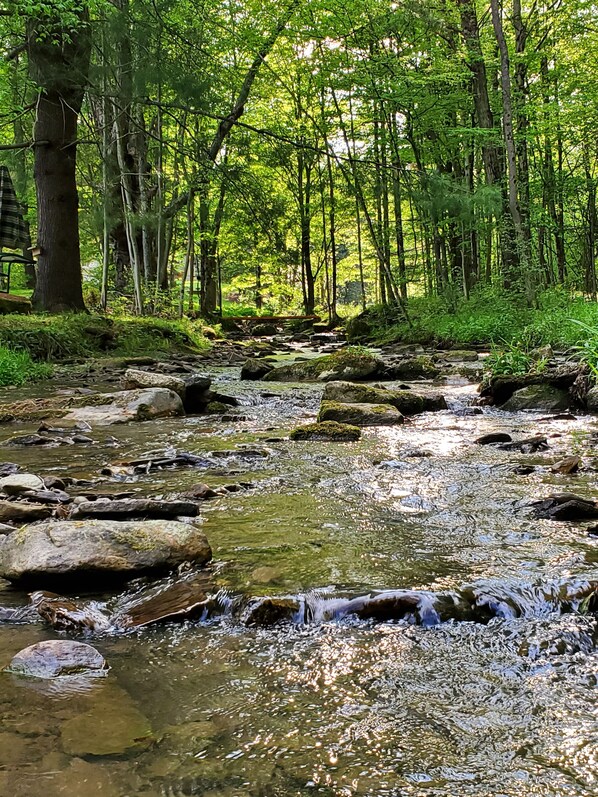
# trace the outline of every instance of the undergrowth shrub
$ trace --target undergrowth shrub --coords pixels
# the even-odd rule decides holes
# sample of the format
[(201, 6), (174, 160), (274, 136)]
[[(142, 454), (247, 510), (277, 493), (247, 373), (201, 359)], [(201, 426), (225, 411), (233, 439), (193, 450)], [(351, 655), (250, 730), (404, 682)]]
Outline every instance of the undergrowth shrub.
[(30, 355), (26, 352), (17, 352), (0, 346), (0, 386), (17, 385), (21, 385), (28, 381), (32, 381), (49, 377), (52, 372), (52, 367), (44, 363), (37, 363), (32, 360)]

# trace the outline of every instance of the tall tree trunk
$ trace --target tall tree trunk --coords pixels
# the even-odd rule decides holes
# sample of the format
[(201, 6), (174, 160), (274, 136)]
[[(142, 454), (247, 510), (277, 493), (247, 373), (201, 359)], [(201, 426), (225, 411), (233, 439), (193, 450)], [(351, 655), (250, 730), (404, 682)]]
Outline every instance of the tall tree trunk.
[(91, 51), (91, 43), (88, 12), (84, 10), (77, 13), (78, 22), (70, 31), (63, 31), (60, 16), (40, 16), (27, 22), (27, 48), (31, 75), (39, 90), (36, 113), (35, 140), (49, 143), (35, 147), (34, 171), (38, 210), (38, 245), (41, 250), (38, 260), (37, 283), (32, 300), (35, 307), (48, 312), (79, 311), (84, 310), (79, 239), (78, 198), (76, 179), (77, 123), (86, 87)]

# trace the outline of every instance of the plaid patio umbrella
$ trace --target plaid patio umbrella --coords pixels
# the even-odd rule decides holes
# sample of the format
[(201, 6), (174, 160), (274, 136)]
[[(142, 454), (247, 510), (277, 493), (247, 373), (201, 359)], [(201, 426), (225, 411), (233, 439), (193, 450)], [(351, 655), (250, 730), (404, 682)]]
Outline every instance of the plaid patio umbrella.
[(12, 249), (25, 249), (31, 245), (29, 233), (14, 188), (10, 174), (6, 166), (0, 164), (0, 248), (5, 247)]

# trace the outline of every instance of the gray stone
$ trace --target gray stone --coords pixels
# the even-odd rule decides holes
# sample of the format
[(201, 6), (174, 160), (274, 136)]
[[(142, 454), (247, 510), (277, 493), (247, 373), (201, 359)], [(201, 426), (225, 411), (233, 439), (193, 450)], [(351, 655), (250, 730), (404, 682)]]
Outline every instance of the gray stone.
[(566, 390), (557, 388), (547, 384), (539, 384), (537, 385), (530, 385), (515, 391), (511, 397), (499, 408), (506, 411), (540, 410), (546, 412), (567, 410), (571, 403), (569, 394)]
[(183, 400), (185, 396), (185, 382), (180, 378), (162, 373), (151, 372), (134, 369), (127, 369), (122, 380), (124, 390), (152, 388), (165, 388), (176, 392)]
[(156, 518), (175, 518), (181, 516), (196, 517), (199, 512), (197, 502), (178, 500), (135, 499), (109, 500), (101, 498), (97, 500), (81, 502), (76, 505), (71, 514), (72, 519), (86, 518), (123, 519), (135, 517)]
[(141, 421), (164, 417), (183, 415), (184, 411), (182, 400), (176, 392), (165, 388), (148, 388), (137, 390), (122, 391), (102, 396), (104, 403), (74, 408), (67, 413), (66, 419), (106, 425), (124, 423), (131, 421)]
[(41, 585), (68, 580), (105, 583), (107, 579), (127, 579), (137, 574), (172, 569), (185, 562), (202, 565), (211, 559), (211, 550), (204, 533), (192, 524), (171, 520), (124, 521), (95, 520), (49, 522), (22, 528), (5, 537), (0, 549), (0, 576), (10, 581)]
[(389, 404), (376, 404), (358, 403), (346, 404), (324, 401), (321, 406), (317, 421), (334, 421), (359, 427), (369, 426), (394, 425), (403, 424), (404, 416), (394, 407)]
[(256, 381), (261, 379), (268, 373), (273, 370), (273, 366), (266, 361), (253, 358), (251, 358), (246, 361), (242, 367), (240, 376), (241, 380), (251, 380)]
[(50, 640), (34, 644), (22, 650), (15, 655), (6, 669), (10, 672), (25, 676), (40, 678), (51, 678), (67, 676), (101, 676), (107, 674), (108, 666), (101, 654), (93, 647), (83, 643), (67, 640)]
[(8, 495), (17, 495), (23, 492), (30, 491), (38, 491), (44, 489), (44, 483), (41, 478), (33, 474), (27, 473), (17, 473), (0, 479), (0, 489)]
[(598, 386), (591, 388), (588, 392), (586, 398), (587, 410), (593, 413), (598, 413)]

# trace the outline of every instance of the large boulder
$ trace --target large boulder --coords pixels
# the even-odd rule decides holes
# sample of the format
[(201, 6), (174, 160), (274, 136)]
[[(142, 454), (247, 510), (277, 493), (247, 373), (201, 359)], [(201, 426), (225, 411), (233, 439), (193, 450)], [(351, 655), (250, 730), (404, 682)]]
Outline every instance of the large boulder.
[(410, 390), (387, 390), (383, 388), (378, 388), (363, 384), (340, 381), (326, 383), (322, 400), (343, 403), (390, 404), (404, 415), (412, 415), (426, 411), (435, 411), (447, 408), (446, 401), (441, 394), (420, 395)]
[(352, 425), (357, 427), (397, 425), (404, 423), (404, 417), (395, 407), (389, 404), (381, 404), (359, 403), (345, 404), (337, 402), (323, 401), (318, 416), (318, 422), (329, 421), (335, 421), (339, 423)]
[(95, 395), (93, 404), (71, 408), (64, 417), (68, 420), (83, 421), (94, 424), (118, 424), (133, 421), (141, 421), (159, 418), (184, 415), (184, 408), (181, 398), (175, 391), (165, 388), (148, 388), (146, 389), (121, 391), (109, 394), (100, 394), (99, 400)]
[(303, 382), (318, 381), (327, 382), (340, 380), (351, 381), (364, 381), (374, 379), (379, 376), (383, 376), (385, 372), (385, 365), (381, 359), (364, 350), (353, 348), (346, 348), (329, 355), (275, 368), (264, 377), (264, 381), (289, 382)]
[(64, 581), (76, 581), (101, 584), (110, 579), (127, 579), (139, 574), (155, 571), (166, 571), (186, 562), (202, 565), (211, 560), (211, 550), (205, 535), (195, 525), (172, 520), (123, 521), (96, 520), (47, 522), (22, 528), (5, 537), (0, 545), (0, 576), (10, 581), (41, 585)]
[(161, 373), (151, 372), (135, 369), (127, 369), (123, 377), (122, 382), (124, 390), (128, 390), (148, 388), (164, 388), (176, 392), (184, 401), (186, 387), (183, 379), (172, 375)]
[(185, 394), (183, 400), (184, 409), (186, 413), (193, 414), (203, 412), (210, 401), (210, 396), (211, 378), (205, 375), (199, 374), (192, 374), (184, 378), (185, 388)]
[(548, 384), (538, 384), (527, 386), (515, 391), (512, 395), (505, 403), (501, 405), (501, 410), (510, 411), (535, 410), (546, 412), (554, 412), (563, 411), (569, 408), (571, 401), (568, 391)]
[(94, 648), (87, 644), (63, 639), (39, 642), (24, 649), (15, 655), (6, 669), (10, 672), (21, 675), (38, 678), (51, 678), (69, 676), (101, 676), (107, 674), (108, 666), (102, 655)]

